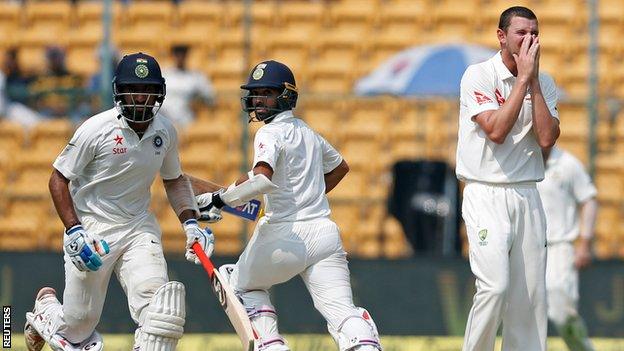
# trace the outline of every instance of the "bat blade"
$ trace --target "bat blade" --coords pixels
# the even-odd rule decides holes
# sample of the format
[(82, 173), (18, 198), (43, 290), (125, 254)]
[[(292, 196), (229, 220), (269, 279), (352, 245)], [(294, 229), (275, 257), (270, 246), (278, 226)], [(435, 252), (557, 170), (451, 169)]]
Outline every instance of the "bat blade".
[(245, 308), (240, 301), (229, 284), (215, 268), (213, 264), (203, 251), (200, 244), (196, 242), (192, 247), (200, 260), (209, 277), (213, 291), (216, 295), (219, 302), (240, 339), (244, 351), (253, 351), (257, 337), (253, 329)]
[(261, 201), (253, 199), (242, 206), (234, 207), (225, 206), (221, 209), (226, 212), (243, 218), (252, 221), (256, 220), (260, 211), (261, 205)]

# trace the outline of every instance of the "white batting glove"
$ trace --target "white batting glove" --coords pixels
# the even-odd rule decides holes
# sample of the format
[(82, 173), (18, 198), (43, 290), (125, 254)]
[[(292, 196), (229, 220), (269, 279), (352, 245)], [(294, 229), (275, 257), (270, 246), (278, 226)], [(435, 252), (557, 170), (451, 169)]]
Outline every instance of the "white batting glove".
[(195, 242), (199, 242), (203, 250), (207, 257), (211, 256), (214, 250), (214, 236), (212, 232), (209, 228), (201, 229), (196, 219), (189, 219), (182, 224), (187, 237), (185, 259), (196, 264), (202, 264), (192, 248), (192, 246)]
[(210, 223), (217, 222), (222, 220), (221, 209), (213, 205), (213, 193), (208, 192), (203, 194), (198, 195), (195, 197), (200, 213), (199, 221), (204, 221)]
[(87, 233), (84, 229), (81, 224), (77, 224), (65, 231), (64, 240), (64, 251), (69, 257), (78, 270), (86, 272), (91, 271), (97, 271), (102, 264), (101, 257), (107, 254), (110, 250), (107, 242), (101, 239), (96, 235)]

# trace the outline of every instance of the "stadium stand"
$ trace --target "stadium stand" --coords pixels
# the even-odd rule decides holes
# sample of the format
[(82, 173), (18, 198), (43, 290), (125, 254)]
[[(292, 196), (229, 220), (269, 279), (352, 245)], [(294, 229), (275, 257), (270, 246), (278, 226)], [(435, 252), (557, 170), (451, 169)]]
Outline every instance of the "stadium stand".
[[(385, 205), (390, 167), (396, 160), (423, 158), (454, 162), (458, 108), (456, 100), (422, 100), (391, 97), (360, 98), (349, 96), (355, 81), (393, 54), (416, 44), (467, 41), (496, 48), (495, 26), (501, 9), (508, 3), (501, 0), (417, 0), (255, 1), (251, 9), (252, 45), (246, 49), (244, 28), (245, 10), (240, 1), (143, 1), (113, 4), (113, 40), (122, 53), (143, 50), (167, 63), (169, 47), (174, 44), (190, 45), (189, 65), (209, 75), (218, 93), (216, 104), (198, 111), (196, 124), (180, 132), (182, 165), (189, 173), (227, 183), (241, 170), (241, 162), (251, 154), (240, 151), (244, 125), (240, 119), (239, 86), (253, 61), (271, 58), (283, 61), (293, 68), (303, 94), (297, 109), (304, 119), (342, 151), (353, 170), (331, 196), (333, 216), (340, 225), (347, 249), (355, 256), (399, 258), (411, 254), (399, 224), (386, 214)], [(52, 163), (74, 128), (67, 121), (55, 120), (38, 125), (30, 132), (3, 120), (0, 127), (0, 250), (32, 250), (35, 242), (43, 243), (37, 249), (61, 250), (58, 235), (61, 228), (46, 191)], [(97, 48), (103, 36), (102, 3), (98, 1), (56, 1), (0, 2), (0, 51), (16, 45), (23, 68), (39, 73), (45, 65), (44, 51), (50, 44), (66, 46), (69, 70), (86, 77), (98, 71)], [(562, 120), (562, 135), (559, 143), (585, 162), (589, 162), (587, 108), (576, 100), (588, 97), (588, 12), (584, 1), (528, 0), (540, 18), (540, 36), (543, 42), (542, 69), (551, 73), (566, 95), (559, 108)], [(600, 140), (596, 179), (601, 207), (598, 223), (596, 250), (600, 258), (624, 257), (622, 210), (624, 165), (621, 160), (624, 155), (624, 120), (621, 113), (611, 119), (603, 106), (599, 121)], [(621, 65), (624, 47), (619, 39), (624, 31), (624, 6), (621, 0), (601, 0), (599, 7), (600, 25), (599, 48), (600, 93), (609, 98), (624, 98), (624, 69)], [(184, 250), (180, 227), (157, 180), (153, 189), (152, 207), (162, 223), (164, 248), (172, 253)], [(237, 254), (242, 248), (241, 231), (247, 224), (228, 218), (210, 227), (218, 234), (217, 254)], [(37, 214), (38, 221), (23, 220), (23, 213)], [(250, 127), (248, 143), (259, 126)]]

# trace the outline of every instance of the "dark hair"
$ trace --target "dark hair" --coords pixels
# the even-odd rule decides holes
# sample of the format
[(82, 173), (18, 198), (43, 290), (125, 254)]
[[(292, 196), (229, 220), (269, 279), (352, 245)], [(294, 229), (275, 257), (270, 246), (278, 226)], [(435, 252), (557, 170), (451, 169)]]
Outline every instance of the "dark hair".
[(176, 54), (182, 54), (186, 55), (188, 53), (189, 47), (186, 45), (175, 45), (171, 47), (171, 53)]
[(501, 13), (499, 21), (498, 28), (506, 32), (510, 24), (512, 18), (518, 16), (516, 17), (521, 17), (526, 18), (532, 20), (537, 20), (535, 13), (531, 10), (525, 7), (519, 6), (514, 6), (505, 10)]

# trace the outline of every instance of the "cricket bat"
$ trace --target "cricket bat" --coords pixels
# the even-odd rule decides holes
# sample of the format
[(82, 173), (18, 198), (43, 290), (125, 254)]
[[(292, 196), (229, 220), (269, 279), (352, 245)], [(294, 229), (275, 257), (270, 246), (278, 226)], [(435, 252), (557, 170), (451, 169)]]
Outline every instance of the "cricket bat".
[(212, 288), (225, 312), (241, 341), (244, 351), (254, 351), (256, 342), (258, 337), (253, 329), (245, 308), (235, 294), (232, 288), (224, 279), (204, 252), (200, 244), (197, 242), (192, 245), (192, 248), (200, 260), (209, 277)]
[(251, 221), (255, 221), (257, 219), (259, 212), (261, 208), (261, 201), (254, 199), (240, 206), (237, 207), (223, 206), (222, 211), (238, 216)]

